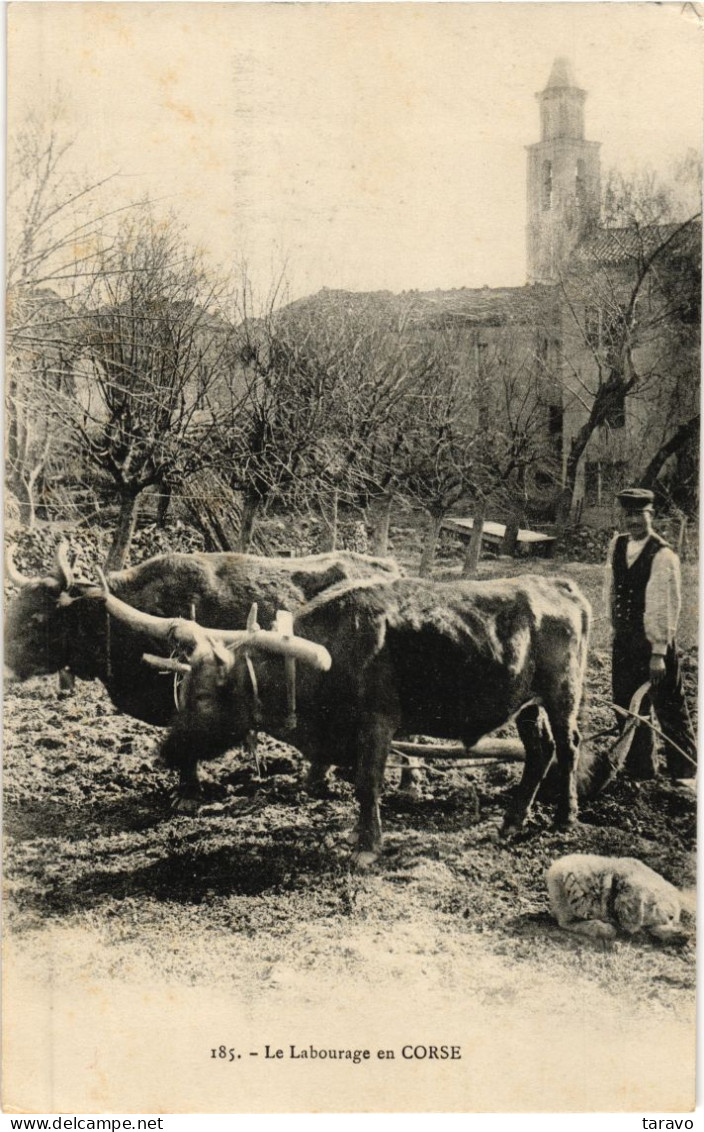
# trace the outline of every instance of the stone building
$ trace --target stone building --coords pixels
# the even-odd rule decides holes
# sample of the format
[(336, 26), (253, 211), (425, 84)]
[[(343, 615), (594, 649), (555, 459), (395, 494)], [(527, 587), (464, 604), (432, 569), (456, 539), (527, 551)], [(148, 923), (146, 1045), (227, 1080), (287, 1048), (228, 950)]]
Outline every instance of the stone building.
[[(502, 412), (509, 378), (522, 398), (532, 397), (532, 422), (539, 421), (544, 440), (541, 457), (533, 463), (529, 488), (537, 516), (552, 517), (568, 496), (572, 511), (596, 522), (607, 517), (615, 489), (644, 475), (662, 445), (699, 413), (701, 224), (698, 219), (685, 224), (648, 222), (634, 218), (619, 228), (602, 224), (600, 144), (585, 137), (586, 92), (577, 85), (568, 59), (556, 58), (545, 88), (538, 93), (540, 139), (527, 147), (527, 283), (524, 287), (467, 289), (426, 292), (356, 294), (325, 290), (288, 308), (345, 311), (370, 305), (403, 313), (419, 335), (433, 335), (453, 327), (457, 366), (486, 391), (485, 412)], [(697, 441), (696, 430), (663, 470), (676, 485), (691, 465)], [(604, 408), (604, 386), (611, 390), (615, 370), (633, 387), (625, 395), (617, 389)], [(583, 430), (597, 401), (602, 411), (585, 444)]]

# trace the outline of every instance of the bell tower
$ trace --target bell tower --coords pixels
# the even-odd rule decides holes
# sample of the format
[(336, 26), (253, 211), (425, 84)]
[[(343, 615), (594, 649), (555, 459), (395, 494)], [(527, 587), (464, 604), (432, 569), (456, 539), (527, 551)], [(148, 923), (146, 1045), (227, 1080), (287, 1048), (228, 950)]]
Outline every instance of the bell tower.
[(559, 56), (555, 60), (546, 88), (535, 95), (540, 105), (541, 140), (527, 147), (528, 158), (527, 181), (528, 214), (527, 237), (527, 270), (529, 283), (552, 283), (558, 280), (575, 248), (590, 228), (598, 225), (600, 217), (600, 143), (587, 141), (584, 137), (584, 105), (587, 93), (576, 85), (569, 60)]

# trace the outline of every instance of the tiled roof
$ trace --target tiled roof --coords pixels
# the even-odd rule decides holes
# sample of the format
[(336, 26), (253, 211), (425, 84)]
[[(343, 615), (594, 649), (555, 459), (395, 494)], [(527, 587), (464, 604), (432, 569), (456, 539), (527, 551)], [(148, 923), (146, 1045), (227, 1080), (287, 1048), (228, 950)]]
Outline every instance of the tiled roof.
[(673, 237), (669, 250), (673, 253), (690, 253), (697, 250), (701, 242), (701, 222), (693, 221), (684, 227), (677, 223), (662, 225), (615, 227), (600, 227), (584, 239), (575, 252), (575, 260), (579, 263), (618, 263), (635, 262), (651, 253), (661, 244)]
[(430, 323), (447, 320), (479, 325), (500, 325), (510, 321), (519, 323), (533, 321), (555, 293), (552, 287), (541, 285), (532, 285), (523, 287), (438, 290), (426, 292), (412, 291), (395, 294), (389, 291), (371, 292), (353, 292), (325, 289), (313, 295), (290, 304), (285, 310), (290, 314), (307, 309), (344, 311), (358, 313), (369, 307), (377, 313), (402, 314), (417, 323)]

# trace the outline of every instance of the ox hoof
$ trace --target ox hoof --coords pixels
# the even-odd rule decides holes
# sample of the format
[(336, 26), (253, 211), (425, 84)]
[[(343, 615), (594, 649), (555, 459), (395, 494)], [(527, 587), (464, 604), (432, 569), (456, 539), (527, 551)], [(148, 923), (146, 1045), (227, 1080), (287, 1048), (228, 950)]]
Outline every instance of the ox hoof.
[(553, 824), (553, 829), (557, 832), (573, 832), (579, 828), (580, 824), (577, 815), (569, 815), (565, 816), (557, 815)]
[(498, 835), (500, 840), (505, 841), (509, 841), (514, 839), (523, 833), (523, 821), (514, 817), (508, 817), (504, 819)]
[(328, 800), (334, 795), (327, 781), (321, 782), (306, 783), (305, 790), (309, 797), (318, 800)]
[(194, 816), (198, 813), (201, 803), (201, 798), (190, 795), (184, 795), (175, 790), (171, 797), (170, 809), (174, 815), (189, 816)]
[(363, 870), (368, 869), (378, 860), (379, 852), (372, 850), (363, 850), (355, 854), (355, 864), (358, 870)]

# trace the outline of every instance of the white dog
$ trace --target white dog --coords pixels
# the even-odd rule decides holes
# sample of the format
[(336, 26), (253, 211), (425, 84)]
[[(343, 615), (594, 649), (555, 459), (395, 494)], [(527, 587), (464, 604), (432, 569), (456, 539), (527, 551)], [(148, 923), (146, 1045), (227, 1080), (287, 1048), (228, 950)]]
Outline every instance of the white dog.
[(643, 929), (660, 942), (671, 943), (685, 942), (688, 936), (680, 925), (681, 899), (679, 891), (658, 874), (637, 859), (578, 854), (571, 854), (555, 861), (546, 873), (551, 909), (561, 929), (599, 939), (613, 939), (619, 929), (631, 935)]

